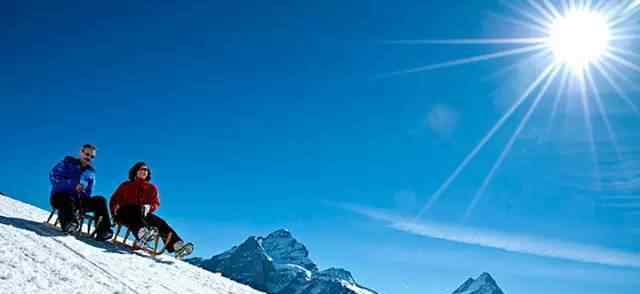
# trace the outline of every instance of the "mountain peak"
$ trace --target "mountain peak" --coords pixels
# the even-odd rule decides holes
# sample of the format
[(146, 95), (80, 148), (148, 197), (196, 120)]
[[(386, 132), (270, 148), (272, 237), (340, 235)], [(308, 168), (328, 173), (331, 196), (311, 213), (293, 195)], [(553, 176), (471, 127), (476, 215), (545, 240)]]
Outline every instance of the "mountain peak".
[(471, 278), (467, 279), (460, 287), (453, 292), (453, 294), (503, 294), (502, 290), (499, 287), (496, 282), (489, 273), (483, 272), (479, 277), (475, 279)]
[(251, 236), (245, 240), (239, 247), (240, 250), (264, 250), (260, 244), (260, 243), (257, 237), (253, 236)]
[(279, 229), (275, 231), (274, 231), (268, 235), (267, 236), (266, 238), (277, 238), (275, 237), (282, 238), (293, 238), (292, 235), (289, 230), (285, 229)]
[(296, 240), (288, 230), (284, 229), (280, 229), (271, 233), (261, 240), (262, 246), (267, 254), (273, 259), (275, 263), (284, 264), (292, 264), (300, 266), (310, 271), (314, 272), (318, 271), (318, 267), (316, 265), (309, 257), (309, 252), (305, 246), (305, 245)]
[[(268, 288), (267, 284), (271, 273), (275, 271), (271, 259), (266, 253), (260, 242), (260, 238), (255, 236), (251, 236), (238, 246), (235, 246), (229, 250), (208, 260), (189, 259), (188, 262), (213, 272), (218, 272), (239, 282), (265, 292)], [(238, 275), (227, 275), (232, 272), (242, 273)]]
[(349, 271), (339, 268), (331, 268), (321, 271), (309, 257), (309, 252), (305, 246), (294, 238), (290, 231), (280, 228), (264, 237), (250, 237), (241, 244), (207, 260), (195, 258), (186, 260), (209, 271), (220, 272), (224, 276), (266, 292), (272, 294), (376, 294), (376, 292), (358, 284)]
[(497, 284), (490, 274), (486, 272), (484, 272), (475, 280), (480, 281), (481, 281), (487, 284), (492, 284), (496, 285)]

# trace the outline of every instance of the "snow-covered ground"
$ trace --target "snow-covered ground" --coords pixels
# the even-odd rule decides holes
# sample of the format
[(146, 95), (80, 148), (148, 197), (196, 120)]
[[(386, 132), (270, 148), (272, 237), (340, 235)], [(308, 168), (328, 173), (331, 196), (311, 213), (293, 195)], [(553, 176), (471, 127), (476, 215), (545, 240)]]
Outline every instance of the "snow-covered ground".
[(98, 242), (85, 237), (78, 237), (63, 235), (56, 229), (47, 226), (43, 223), (48, 216), (48, 212), (0, 194), (0, 294), (17, 293), (201, 293), (224, 294), (259, 294), (260, 292), (215, 274), (167, 256), (152, 257), (138, 252), (133, 253), (120, 246), (109, 243)]

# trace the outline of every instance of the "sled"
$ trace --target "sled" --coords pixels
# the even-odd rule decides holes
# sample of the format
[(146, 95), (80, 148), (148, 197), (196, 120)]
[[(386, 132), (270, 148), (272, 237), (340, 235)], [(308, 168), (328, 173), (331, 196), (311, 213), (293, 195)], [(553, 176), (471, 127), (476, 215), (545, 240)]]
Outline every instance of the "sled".
[[(163, 246), (159, 250), (159, 243), (161, 242), (159, 234), (155, 236), (155, 238), (149, 243), (152, 243), (150, 247), (148, 243), (144, 244), (142, 243), (134, 237), (130, 244), (128, 243), (129, 235), (133, 235), (129, 228), (127, 226), (120, 224), (116, 224), (116, 228), (113, 239), (111, 241), (112, 243), (117, 244), (121, 244), (133, 250), (141, 250), (153, 256), (162, 255), (166, 250), (167, 244), (171, 242), (172, 234), (170, 232), (167, 238), (167, 242), (163, 242)], [(119, 240), (118, 238), (123, 226), (126, 229), (124, 237)]]
[[(80, 224), (78, 228), (77, 228), (75, 232), (84, 235), (88, 236), (92, 238), (95, 238), (97, 234), (97, 224), (102, 221), (102, 217), (96, 218), (91, 211), (80, 215)], [(57, 216), (57, 209), (54, 208), (47, 219), (46, 224), (58, 228), (62, 229), (60, 223), (59, 219)], [(85, 219), (87, 222), (86, 227), (86, 231), (82, 231), (85, 223)], [(54, 215), (56, 215), (55, 221), (53, 223), (52, 220)]]
[[(114, 244), (119, 244), (124, 246), (133, 251), (141, 250), (153, 256), (157, 256), (165, 253), (167, 245), (172, 239), (172, 233), (169, 233), (166, 244), (163, 241), (163, 246), (159, 249), (161, 240), (160, 236), (158, 234), (150, 243), (143, 244), (134, 237), (131, 241), (128, 236), (133, 235), (127, 226), (119, 224), (116, 224), (116, 229), (113, 237), (110, 241)], [(101, 222), (102, 217), (95, 217), (91, 211), (80, 215), (80, 226), (72, 233), (87, 236), (91, 238), (95, 238), (97, 234), (97, 224)], [(57, 209), (53, 209), (49, 215), (45, 223), (48, 225), (61, 230), (60, 222), (57, 216)], [(123, 226), (126, 229), (124, 237), (119, 238), (119, 236)], [(54, 221), (54, 215), (56, 216)]]

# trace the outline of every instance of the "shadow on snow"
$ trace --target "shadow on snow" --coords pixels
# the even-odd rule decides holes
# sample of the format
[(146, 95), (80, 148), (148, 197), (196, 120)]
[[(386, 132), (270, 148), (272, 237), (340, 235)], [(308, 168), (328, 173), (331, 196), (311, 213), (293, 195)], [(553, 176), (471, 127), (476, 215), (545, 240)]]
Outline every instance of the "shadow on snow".
[(50, 226), (43, 222), (37, 222), (30, 220), (4, 216), (0, 215), (0, 224), (11, 226), (21, 230), (29, 231), (43, 237), (52, 237), (73, 236), (77, 239), (91, 246), (103, 249), (106, 253), (127, 254), (131, 254), (146, 258), (152, 259), (156, 262), (164, 264), (173, 264), (173, 261), (164, 261), (152, 256), (140, 253), (132, 250), (126, 246), (121, 244), (115, 244), (108, 241), (106, 242), (98, 241), (90, 237), (81, 235), (70, 235)]

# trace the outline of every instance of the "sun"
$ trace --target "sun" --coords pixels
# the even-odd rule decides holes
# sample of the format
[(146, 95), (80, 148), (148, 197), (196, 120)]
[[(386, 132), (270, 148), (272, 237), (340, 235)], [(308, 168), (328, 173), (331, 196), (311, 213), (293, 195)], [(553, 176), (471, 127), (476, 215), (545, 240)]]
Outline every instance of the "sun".
[[(538, 72), (532, 82), (524, 87), (522, 93), (515, 97), (511, 105), (450, 174), (431, 196), (416, 218), (429, 211), (490, 140), (495, 136), (520, 109), (528, 107), (520, 121), (467, 207), (463, 220), (467, 218), (482, 199), (484, 192), (507, 157), (522, 131), (543, 100), (553, 100), (546, 128), (551, 132), (554, 119), (558, 114), (561, 102), (580, 104), (582, 111), (592, 163), (596, 170), (595, 181), (599, 183), (598, 157), (592, 124), (602, 121), (610, 143), (614, 148), (618, 162), (624, 162), (617, 141), (617, 137), (608, 117), (607, 103), (609, 99), (622, 99), (630, 110), (640, 115), (640, 108), (626, 92), (624, 86), (633, 83), (628, 73), (640, 74), (640, 56), (636, 47), (640, 38), (640, 30), (638, 24), (640, 12), (640, 0), (528, 0), (524, 1), (502, 1), (515, 12), (514, 16), (502, 16), (505, 21), (516, 26), (514, 32), (522, 34), (506, 37), (442, 39), (400, 40), (386, 42), (392, 44), (412, 44), (465, 46), (482, 45), (488, 48), (501, 47), (495, 51), (407, 69), (390, 73), (386, 77), (441, 69), (456, 66), (518, 56), (524, 57), (515, 63), (499, 70), (504, 71), (519, 67), (530, 67), (534, 71)], [(605, 98), (600, 94), (599, 85), (604, 82), (614, 91)]]
[(574, 73), (581, 73), (587, 67), (600, 59), (607, 50), (610, 38), (610, 34), (609, 23), (604, 14), (594, 11), (583, 9), (585, 10), (573, 10), (562, 16), (558, 17), (550, 24), (549, 31), (548, 46), (551, 48), (557, 63), (567, 65)]

